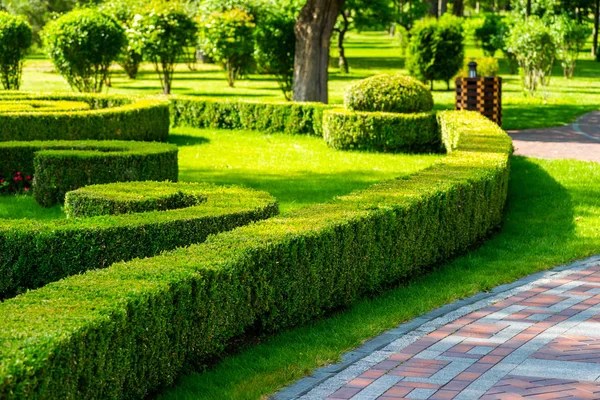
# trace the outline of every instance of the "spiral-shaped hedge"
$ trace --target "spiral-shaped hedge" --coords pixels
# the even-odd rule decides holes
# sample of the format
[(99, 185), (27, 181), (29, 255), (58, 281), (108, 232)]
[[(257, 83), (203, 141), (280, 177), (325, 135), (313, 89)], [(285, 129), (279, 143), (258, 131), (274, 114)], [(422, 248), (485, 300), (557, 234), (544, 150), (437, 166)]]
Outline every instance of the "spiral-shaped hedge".
[(55, 140), (124, 140), (147, 141), (166, 141), (169, 133), (169, 105), (166, 100), (155, 98), (137, 99), (124, 96), (71, 94), (34, 94), (23, 92), (0, 92), (0, 141)]

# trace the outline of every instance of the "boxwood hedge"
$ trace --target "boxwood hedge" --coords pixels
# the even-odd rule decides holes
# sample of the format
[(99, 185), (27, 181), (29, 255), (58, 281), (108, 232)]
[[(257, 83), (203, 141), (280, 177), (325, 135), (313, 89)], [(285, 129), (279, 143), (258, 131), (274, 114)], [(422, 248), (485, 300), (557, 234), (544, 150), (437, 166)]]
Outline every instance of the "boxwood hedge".
[[(500, 224), (506, 197), (509, 169), (510, 139), (498, 126), (476, 113), (449, 111), (438, 115), (443, 140), (449, 154), (432, 167), (406, 179), (385, 182), (323, 204), (316, 205), (210, 237), (205, 242), (150, 258), (117, 263), (108, 268), (73, 276), (0, 303), (0, 398), (107, 398), (142, 397), (162, 385), (172, 383), (185, 367), (221, 351), (233, 337), (253, 329), (275, 330), (302, 323), (337, 307), (348, 305), (364, 294), (407, 278), (468, 249), (487, 235)], [(138, 242), (127, 237), (128, 244)]]
[[(169, 106), (166, 100), (153, 98), (137, 99), (117, 95), (35, 94), (23, 92), (0, 93), (0, 141), (35, 140), (126, 140), (149, 141), (166, 141), (169, 133)], [(89, 104), (90, 110), (75, 109), (66, 110), (39, 106), (40, 101), (75, 101)], [(13, 112), (8, 111), (12, 104)], [(23, 105), (28, 105), (27, 109), (23, 109)]]
[(66, 192), (91, 184), (148, 180), (161, 181), (167, 180), (176, 181), (178, 177), (177, 147), (171, 144), (124, 141), (16, 141), (12, 142), (0, 142), (0, 177), (7, 178), (18, 172), (24, 175), (34, 176), (33, 194), (35, 199), (45, 207), (63, 201)]
[[(207, 184), (155, 182), (133, 182), (90, 186), (68, 194), (65, 206), (67, 213), (79, 217), (48, 221), (36, 220), (22, 220), (0, 221), (0, 299), (10, 297), (27, 289), (35, 288), (71, 275), (78, 274), (91, 269), (106, 267), (117, 261), (153, 256), (163, 251), (204, 241), (207, 236), (277, 214), (278, 208), (276, 200), (267, 193), (243, 188), (215, 186)], [(156, 199), (194, 198), (195, 202), (183, 202), (171, 201), (165, 205)], [(115, 205), (129, 203), (130, 210), (114, 209)], [(0, 388), (0, 398), (4, 398), (4, 393)], [(95, 215), (86, 219), (85, 214)]]
[(374, 151), (415, 153), (420, 152), (438, 152), (442, 149), (440, 139), (440, 135), (436, 118), (435, 112), (415, 113), (406, 114), (375, 112), (354, 112), (341, 109), (325, 111), (323, 119), (324, 138), (331, 148), (350, 150), (354, 149)]
[(274, 102), (257, 102), (238, 100), (199, 99), (193, 97), (175, 96), (170, 99), (171, 108), (170, 113), (172, 126), (189, 126), (199, 128), (213, 128), (259, 130), (266, 133), (277, 132), (289, 134), (296, 134), (322, 136), (322, 119), (323, 111), (331, 107), (318, 103)]

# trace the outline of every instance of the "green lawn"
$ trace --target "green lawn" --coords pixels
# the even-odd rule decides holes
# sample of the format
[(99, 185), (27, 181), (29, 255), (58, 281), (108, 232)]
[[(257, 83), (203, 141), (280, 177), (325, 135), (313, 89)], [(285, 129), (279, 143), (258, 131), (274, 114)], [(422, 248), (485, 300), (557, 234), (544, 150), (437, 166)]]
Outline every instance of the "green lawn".
[[(320, 203), (355, 190), (362, 189), (376, 182), (412, 174), (431, 165), (441, 155), (417, 155), (346, 152), (330, 149), (321, 138), (280, 134), (266, 135), (261, 132), (217, 130), (204, 130), (188, 128), (178, 128), (172, 130), (169, 140), (179, 146), (179, 181), (200, 182), (209, 182), (217, 184), (237, 184), (269, 192), (277, 198), (282, 212), (309, 204)], [(46, 209), (37, 204), (31, 196), (0, 196), (0, 218), (25, 218), (48, 219), (65, 217), (60, 206)]]
[(366, 340), (384, 331), (442, 305), (514, 280), (528, 274), (600, 252), (600, 164), (572, 161), (547, 161), (514, 157), (508, 202), (503, 229), (478, 249), (402, 286), (361, 302), (351, 308), (314, 323), (267, 338), (260, 344), (250, 346), (237, 354), (227, 357), (214, 367), (201, 374), (192, 374), (182, 378), (176, 386), (160, 394), (160, 399), (261, 399), (285, 385), (310, 373), (314, 368), (338, 361), (341, 354), (358, 346)]
[[(526, 97), (522, 92), (518, 75), (511, 75), (504, 60), (500, 60), (502, 77), (504, 81), (503, 96), (504, 113), (503, 126), (506, 130), (555, 126), (570, 122), (580, 115), (598, 108), (600, 89), (600, 63), (593, 61), (589, 55), (589, 49), (583, 49), (574, 79), (567, 80), (562, 77), (562, 71), (558, 62), (554, 66), (553, 76), (547, 99)], [(379, 73), (395, 73), (408, 74), (404, 67), (404, 58), (398, 44), (398, 39), (389, 37), (386, 33), (369, 32), (360, 34), (351, 32), (348, 36), (347, 52), (351, 68), (350, 74), (342, 74), (335, 68), (330, 69), (330, 103), (341, 103), (346, 89), (351, 82)], [(228, 88), (224, 72), (217, 65), (198, 65), (196, 71), (191, 71), (183, 64), (178, 66), (172, 93), (204, 97), (223, 98), (239, 97), (248, 99), (285, 100), (273, 77), (266, 75), (251, 75), (247, 79), (238, 81), (235, 88)], [(64, 79), (55, 72), (50, 61), (41, 54), (29, 56), (25, 64), (22, 89), (30, 91), (70, 91), (69, 87)], [(137, 80), (129, 80), (119, 67), (115, 66), (110, 93), (139, 94), (156, 94), (162, 92), (157, 77), (150, 65), (144, 65)], [(454, 108), (453, 91), (447, 92), (445, 82), (436, 82), (434, 96), (437, 109)], [(467, 57), (480, 57), (483, 53), (468, 40)]]

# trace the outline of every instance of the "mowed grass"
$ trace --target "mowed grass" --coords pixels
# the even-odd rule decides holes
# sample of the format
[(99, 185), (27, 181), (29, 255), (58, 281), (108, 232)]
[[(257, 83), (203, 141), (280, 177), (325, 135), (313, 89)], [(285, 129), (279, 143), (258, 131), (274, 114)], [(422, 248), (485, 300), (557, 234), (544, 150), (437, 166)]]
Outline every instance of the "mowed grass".
[[(189, 128), (177, 128), (172, 130), (169, 141), (179, 146), (179, 180), (190, 182), (208, 182), (223, 185), (241, 185), (269, 192), (277, 198), (282, 212), (309, 204), (325, 202), (336, 196), (362, 189), (376, 182), (405, 176), (427, 168), (443, 155), (418, 155), (347, 152), (330, 149), (322, 138), (279, 134), (268, 135), (260, 132), (219, 130), (204, 130)], [(9, 219), (27, 218), (38, 219), (65, 218), (61, 206), (42, 208), (30, 195), (15, 196), (0, 196), (0, 218)]]
[(336, 362), (344, 352), (351, 350), (375, 335), (440, 306), (514, 280), (528, 274), (600, 252), (600, 163), (569, 161), (549, 161), (514, 157), (508, 202), (502, 230), (476, 250), (445, 265), (439, 265), (430, 273), (372, 298), (366, 299), (352, 307), (306, 326), (264, 338), (262, 343), (248, 347), (238, 353), (225, 358), (212, 369), (183, 377), (176, 386), (158, 395), (158, 399), (262, 399), (284, 386), (311, 373), (314, 368)]
[[(503, 127), (508, 130), (556, 126), (568, 123), (584, 113), (598, 109), (600, 90), (600, 64), (591, 58), (589, 47), (581, 52), (574, 79), (564, 79), (559, 63), (555, 62), (551, 84), (545, 99), (541, 95), (534, 97), (526, 96), (522, 91), (518, 74), (510, 74), (508, 65), (499, 51), (496, 55), (500, 62), (500, 74), (503, 79)], [(362, 33), (350, 32), (347, 42), (347, 53), (351, 69), (349, 74), (341, 74), (337, 68), (330, 68), (329, 83), (329, 93), (330, 103), (342, 103), (345, 91), (352, 82), (380, 73), (392, 73), (409, 74), (405, 67), (405, 57), (399, 46), (399, 40), (383, 32), (370, 32)], [(253, 100), (281, 101), (285, 99), (272, 76), (254, 74), (236, 82), (236, 88), (229, 88), (221, 67), (217, 65), (196, 65), (193, 72), (183, 63), (178, 66), (173, 87), (174, 94), (223, 99), (238, 98)], [(30, 91), (70, 91), (68, 84), (54, 69), (51, 62), (42, 54), (33, 54), (25, 62), (22, 89)], [(107, 92), (135, 95), (152, 95), (161, 93), (159, 81), (150, 64), (144, 64), (137, 79), (131, 81), (117, 65), (113, 67), (112, 87)], [(447, 91), (445, 82), (436, 82), (434, 94), (436, 109), (454, 109), (454, 91)], [(472, 38), (467, 38), (466, 57), (482, 57), (482, 51), (474, 45)], [(335, 56), (335, 46), (331, 55)]]
[(179, 146), (180, 181), (205, 182), (220, 184), (235, 184), (269, 192), (279, 200), (281, 212), (315, 203), (325, 202), (336, 196), (365, 188), (373, 183), (408, 175), (428, 167), (442, 155), (412, 155), (338, 151), (330, 149), (322, 138), (294, 135), (273, 134), (269, 135), (258, 132), (247, 131), (205, 130), (189, 128), (176, 128), (171, 133), (169, 141)]

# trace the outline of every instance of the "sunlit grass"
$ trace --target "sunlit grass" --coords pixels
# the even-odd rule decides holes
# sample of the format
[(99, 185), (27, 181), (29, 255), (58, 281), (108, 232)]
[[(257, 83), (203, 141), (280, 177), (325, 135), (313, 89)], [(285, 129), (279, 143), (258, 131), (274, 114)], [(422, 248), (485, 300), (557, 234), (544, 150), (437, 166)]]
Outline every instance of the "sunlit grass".
[(181, 379), (175, 387), (162, 393), (160, 399), (263, 399), (283, 386), (309, 374), (314, 368), (338, 361), (341, 354), (358, 346), (366, 340), (384, 331), (442, 305), (517, 279), (528, 274), (600, 252), (600, 164), (572, 161), (546, 161), (516, 157), (513, 161), (508, 203), (502, 230), (476, 250), (445, 265), (440, 265), (431, 273), (397, 288), (361, 302), (346, 310), (306, 326), (265, 338), (263, 343), (246, 348), (238, 354), (225, 358), (217, 366), (202, 373), (189, 375)]

